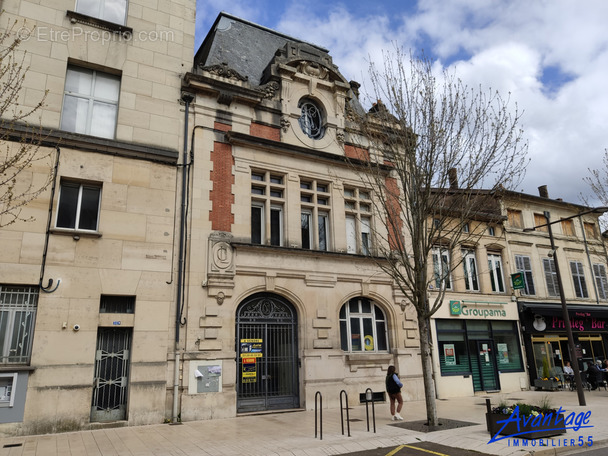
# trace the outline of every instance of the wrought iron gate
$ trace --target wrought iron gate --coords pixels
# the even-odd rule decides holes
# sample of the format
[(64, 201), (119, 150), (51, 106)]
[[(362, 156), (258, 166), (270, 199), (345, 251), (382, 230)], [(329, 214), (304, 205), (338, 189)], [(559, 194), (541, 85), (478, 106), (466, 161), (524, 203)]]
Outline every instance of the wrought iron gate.
[[(259, 293), (246, 299), (238, 308), (236, 322), (236, 338), (238, 359), (237, 386), (237, 412), (244, 412), (285, 409), (299, 407), (299, 391), (297, 345), (297, 315), (292, 305), (281, 297), (265, 293)], [(251, 358), (256, 362), (250, 366), (243, 366), (243, 359), (247, 357), (246, 351), (241, 357), (241, 352), (245, 350), (242, 341), (260, 341), (262, 357)], [(248, 376), (244, 377), (247, 370)]]
[(126, 413), (131, 332), (131, 328), (99, 328), (98, 333), (96, 354), (93, 396), (91, 411), (91, 421), (113, 421), (126, 419)]

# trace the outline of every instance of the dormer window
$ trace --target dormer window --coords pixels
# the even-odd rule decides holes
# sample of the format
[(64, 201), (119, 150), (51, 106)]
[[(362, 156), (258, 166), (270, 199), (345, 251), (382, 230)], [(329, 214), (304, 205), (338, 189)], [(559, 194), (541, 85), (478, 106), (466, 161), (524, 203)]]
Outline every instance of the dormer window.
[(316, 103), (308, 98), (300, 100), (299, 106), (301, 109), (301, 115), (299, 119), (299, 125), (303, 132), (309, 137), (316, 140), (323, 138), (325, 131), (322, 111)]

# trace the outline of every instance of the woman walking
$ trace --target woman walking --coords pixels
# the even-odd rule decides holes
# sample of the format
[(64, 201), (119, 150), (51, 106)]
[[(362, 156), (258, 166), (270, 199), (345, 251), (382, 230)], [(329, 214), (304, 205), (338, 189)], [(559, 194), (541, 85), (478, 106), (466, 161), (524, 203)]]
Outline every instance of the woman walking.
[[(395, 367), (391, 365), (388, 368), (386, 379), (386, 389), (389, 396), (390, 406), (390, 410), (392, 417), (392, 421), (399, 420), (403, 420), (400, 414), (403, 405), (403, 401), (401, 393), (401, 389), (403, 385), (395, 371)], [(395, 411), (395, 402), (397, 402), (397, 407)]]

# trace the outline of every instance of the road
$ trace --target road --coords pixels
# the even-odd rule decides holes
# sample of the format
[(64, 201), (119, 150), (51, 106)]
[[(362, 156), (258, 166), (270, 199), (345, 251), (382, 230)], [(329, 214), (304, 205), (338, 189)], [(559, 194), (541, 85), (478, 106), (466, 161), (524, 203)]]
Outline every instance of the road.
[[(487, 456), (487, 454), (459, 448), (454, 448), (443, 445), (430, 442), (419, 442), (395, 447), (381, 448), (359, 452), (349, 453), (350, 456)], [(591, 453), (585, 453), (586, 455)]]

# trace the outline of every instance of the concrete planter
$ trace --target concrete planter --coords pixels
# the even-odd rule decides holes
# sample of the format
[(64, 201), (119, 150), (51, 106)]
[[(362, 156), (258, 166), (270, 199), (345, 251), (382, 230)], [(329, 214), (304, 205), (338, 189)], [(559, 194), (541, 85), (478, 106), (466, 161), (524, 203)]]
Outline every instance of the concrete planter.
[(540, 379), (535, 379), (534, 381), (534, 385), (536, 389), (546, 390), (550, 391), (554, 391), (560, 389), (561, 387), (561, 383), (554, 379), (546, 379), (548, 380)]

